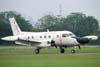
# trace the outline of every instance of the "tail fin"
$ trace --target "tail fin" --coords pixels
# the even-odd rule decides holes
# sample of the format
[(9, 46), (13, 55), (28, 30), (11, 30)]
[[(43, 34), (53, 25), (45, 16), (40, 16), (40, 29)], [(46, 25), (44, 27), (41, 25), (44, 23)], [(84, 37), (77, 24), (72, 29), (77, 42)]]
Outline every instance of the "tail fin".
[(22, 32), (21, 31), (15, 19), (16, 18), (9, 18), (10, 23), (13, 34), (14, 35), (18, 35)]

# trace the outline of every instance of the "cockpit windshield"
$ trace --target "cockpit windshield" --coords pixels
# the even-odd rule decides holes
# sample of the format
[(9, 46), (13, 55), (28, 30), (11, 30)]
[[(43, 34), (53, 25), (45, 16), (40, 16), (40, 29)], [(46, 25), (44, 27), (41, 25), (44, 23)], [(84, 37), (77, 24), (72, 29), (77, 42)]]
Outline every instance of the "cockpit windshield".
[(63, 37), (75, 36), (73, 33), (66, 33), (62, 34), (62, 38)]
[(68, 34), (62, 34), (62, 37), (68, 37)]

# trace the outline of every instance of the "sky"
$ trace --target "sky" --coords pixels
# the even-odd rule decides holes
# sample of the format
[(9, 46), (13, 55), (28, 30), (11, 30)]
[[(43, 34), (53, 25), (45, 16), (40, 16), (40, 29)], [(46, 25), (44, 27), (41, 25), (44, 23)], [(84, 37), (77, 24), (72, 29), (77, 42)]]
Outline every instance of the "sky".
[(61, 10), (61, 14), (62, 16), (66, 16), (73, 12), (81, 12), (87, 15), (88, 16), (94, 16), (100, 23), (100, 0), (0, 0), (0, 12), (5, 11), (16, 11), (22, 14), (22, 16), (26, 16), (25, 17), (31, 20), (33, 20), (33, 22), (37, 22), (38, 19), (47, 14), (51, 14), (58, 15), (60, 14), (60, 10)]

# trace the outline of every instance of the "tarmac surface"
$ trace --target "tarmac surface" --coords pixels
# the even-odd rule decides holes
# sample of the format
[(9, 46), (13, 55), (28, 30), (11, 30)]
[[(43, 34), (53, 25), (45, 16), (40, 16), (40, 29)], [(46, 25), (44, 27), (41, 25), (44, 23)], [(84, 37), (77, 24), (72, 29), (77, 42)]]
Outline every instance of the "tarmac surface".
[[(0, 52), (0, 55), (35, 55), (34, 51), (32, 52)], [(15, 49), (13, 50), (18, 49), (16, 50), (21, 49), (33, 49), (33, 47), (19, 46), (0, 46), (0, 49), (4, 49), (2, 50), (9, 49), (13, 49), (11, 50)], [(100, 54), (100, 52), (93, 52), (95, 53), (91, 52), (77, 52), (73, 54), (76, 54), (74, 55), (78, 54), (82, 55), (95, 54)], [(48, 52), (50, 51), (46, 52), (41, 52), (41, 50), (39, 54), (41, 55), (44, 54), (62, 54), (58, 51), (59, 52)], [(91, 47), (89, 48), (98, 47), (100, 48), (100, 46), (84, 46), (87, 47)], [(68, 54), (72, 54), (74, 53), (70, 53), (68, 52), (69, 53), (66, 52), (64, 53), (62, 53), (66, 55)]]
[[(52, 52), (54, 53), (51, 53), (47, 52), (49, 53), (45, 52), (47, 53), (41, 52), (38, 54), (33, 53), (35, 52), (31, 53), (27, 52), (26, 54), (25, 52), (23, 53), (20, 52), (19, 54), (18, 52), (12, 53), (8, 52), (10, 53), (4, 52), (4, 53), (0, 53), (0, 55), (37, 55), (41, 54), (39, 55), (46, 54), (62, 54), (60, 53), (56, 53)], [(100, 54), (100, 53), (94, 53), (90, 52), (92, 53), (88, 53), (84, 52), (86, 53), (62, 53), (65, 55), (71, 54), (75, 55), (79, 54), (77, 55), (89, 55), (96, 54), (94, 55)]]

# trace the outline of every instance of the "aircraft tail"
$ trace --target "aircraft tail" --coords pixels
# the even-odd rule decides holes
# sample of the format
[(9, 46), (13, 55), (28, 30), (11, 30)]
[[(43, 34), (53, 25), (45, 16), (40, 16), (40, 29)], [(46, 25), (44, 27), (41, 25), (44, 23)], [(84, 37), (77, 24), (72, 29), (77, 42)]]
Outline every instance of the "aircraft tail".
[(21, 31), (15, 19), (16, 18), (9, 18), (10, 23), (13, 34), (14, 35), (18, 35), (22, 32)]

